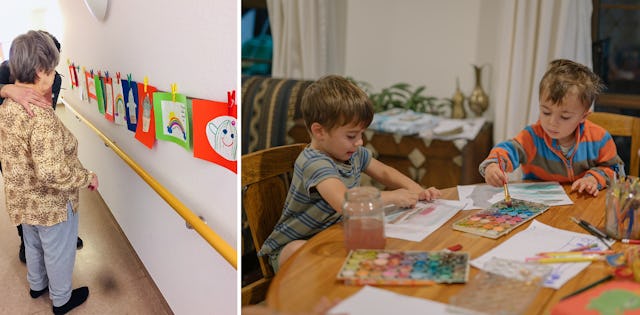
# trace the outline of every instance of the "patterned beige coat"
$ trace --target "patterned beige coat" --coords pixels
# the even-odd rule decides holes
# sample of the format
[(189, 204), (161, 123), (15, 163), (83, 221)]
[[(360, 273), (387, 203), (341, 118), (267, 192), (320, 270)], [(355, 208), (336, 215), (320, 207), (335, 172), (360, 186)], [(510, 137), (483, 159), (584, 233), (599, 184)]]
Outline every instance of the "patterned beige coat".
[(78, 210), (79, 189), (89, 186), (92, 177), (91, 173), (83, 167), (77, 156), (77, 140), (55, 114), (52, 108), (31, 107), (36, 116), (30, 118), (22, 106), (10, 99), (6, 99), (0, 107), (0, 158), (5, 189), (6, 207), (12, 223), (16, 225), (23, 223), (34, 225), (51, 226), (67, 220), (66, 203), (71, 202), (74, 212)]

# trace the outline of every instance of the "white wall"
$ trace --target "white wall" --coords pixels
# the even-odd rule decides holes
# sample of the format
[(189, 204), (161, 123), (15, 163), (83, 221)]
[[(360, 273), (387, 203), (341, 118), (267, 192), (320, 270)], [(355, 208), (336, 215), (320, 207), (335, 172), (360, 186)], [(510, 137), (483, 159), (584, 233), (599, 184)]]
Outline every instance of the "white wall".
[[(397, 82), (408, 82), (414, 87), (426, 85), (426, 94), (442, 98), (450, 98), (455, 92), (456, 77), (460, 78), (460, 87), (465, 95), (469, 95), (475, 82), (472, 64), (484, 65), (482, 85), (491, 98), (491, 77), (498, 44), (497, 27), (500, 3), (505, 0), (486, 1), (468, 0), (449, 1), (431, 0), (406, 0), (398, 1), (376, 0), (348, 0), (345, 75), (371, 83), (375, 92)], [(492, 117), (490, 104), (490, 110), (485, 113), (485, 117)], [(467, 110), (468, 116), (473, 114)]]
[[(110, 1), (106, 20), (100, 23), (93, 18), (80, 0), (59, 0), (63, 21), (62, 54), (59, 72), (64, 74), (62, 95), (111, 139), (190, 209), (205, 218), (209, 226), (235, 248), (237, 244), (238, 211), (237, 196), (238, 179), (236, 174), (215, 164), (194, 158), (191, 151), (187, 151), (175, 144), (159, 141), (151, 151), (136, 140), (133, 133), (106, 120), (98, 112), (95, 104), (81, 101), (76, 92), (70, 91), (66, 65), (67, 58), (83, 66), (102, 71), (132, 73), (134, 80), (141, 81), (145, 75), (149, 77), (149, 83), (161, 90), (170, 91), (170, 83), (177, 83), (179, 92), (190, 97), (226, 101), (228, 90), (237, 89), (237, 27), (238, 1), (218, 0), (172, 1), (168, 0)], [(90, 130), (72, 117), (67, 109), (59, 114), (79, 140), (80, 157), (85, 166), (99, 174), (100, 192), (149, 272), (176, 314), (235, 314), (237, 309), (237, 272), (194, 231), (185, 229), (185, 222)]]

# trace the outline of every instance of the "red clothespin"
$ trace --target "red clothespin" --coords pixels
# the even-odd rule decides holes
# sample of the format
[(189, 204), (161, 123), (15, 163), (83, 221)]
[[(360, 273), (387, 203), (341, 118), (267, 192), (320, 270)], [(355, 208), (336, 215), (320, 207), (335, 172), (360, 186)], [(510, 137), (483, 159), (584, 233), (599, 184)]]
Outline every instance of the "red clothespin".
[(117, 84), (120, 84), (121, 78), (121, 74), (120, 72), (116, 72)]
[(235, 107), (237, 106), (236, 101), (236, 90), (230, 90), (232, 91), (227, 91), (227, 107), (229, 111), (229, 115), (233, 116), (233, 115), (237, 109), (233, 107)]
[(98, 77), (102, 78), (100, 77), (102, 77), (102, 73), (101, 70), (98, 70)]

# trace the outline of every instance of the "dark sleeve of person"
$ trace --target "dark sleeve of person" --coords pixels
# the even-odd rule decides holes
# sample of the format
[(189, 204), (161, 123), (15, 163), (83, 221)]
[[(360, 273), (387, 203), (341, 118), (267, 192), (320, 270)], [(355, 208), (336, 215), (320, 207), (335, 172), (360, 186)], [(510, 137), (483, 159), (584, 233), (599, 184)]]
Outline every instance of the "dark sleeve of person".
[[(0, 91), (4, 85), (13, 83), (10, 79), (10, 71), (8, 63), (8, 60), (6, 60), (0, 64)], [(4, 99), (0, 97), (0, 105)]]
[(57, 103), (58, 98), (61, 88), (61, 75), (56, 71), (53, 84), (52, 87), (52, 106), (54, 110), (55, 110)]

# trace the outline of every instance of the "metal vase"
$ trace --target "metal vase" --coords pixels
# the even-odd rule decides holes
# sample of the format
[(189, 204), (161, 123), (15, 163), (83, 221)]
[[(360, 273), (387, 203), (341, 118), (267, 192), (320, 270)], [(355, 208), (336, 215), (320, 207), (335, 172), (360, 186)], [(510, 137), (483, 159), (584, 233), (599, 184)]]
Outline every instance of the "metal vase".
[(489, 99), (488, 96), (483, 89), (481, 80), (482, 78), (482, 66), (473, 65), (475, 72), (475, 79), (476, 83), (474, 88), (469, 97), (468, 104), (469, 102), (469, 108), (474, 112), (476, 116), (481, 116), (488, 107), (489, 103)]

